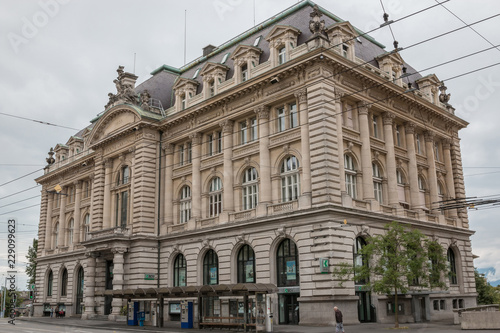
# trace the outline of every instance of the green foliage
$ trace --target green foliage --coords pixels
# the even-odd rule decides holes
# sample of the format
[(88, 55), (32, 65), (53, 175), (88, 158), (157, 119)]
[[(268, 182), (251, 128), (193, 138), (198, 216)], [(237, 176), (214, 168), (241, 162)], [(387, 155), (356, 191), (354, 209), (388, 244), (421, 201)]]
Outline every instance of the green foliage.
[[(5, 294), (5, 304), (6, 308), (5, 310), (4, 317), (8, 317), (10, 314), (10, 312), (8, 311), (11, 307), (11, 293), (9, 289), (7, 289), (7, 291)], [(16, 302), (15, 306), (18, 307), (19, 307), (24, 300), (24, 298), (21, 298), (21, 292), (16, 290), (15, 292), (16, 296)], [(2, 301), (4, 296), (3, 293), (5, 292), (5, 288), (6, 287), (2, 286), (2, 299), (1, 297)]]
[(475, 268), (475, 276), (476, 290), (478, 294), (477, 302), (479, 306), (480, 305), (500, 304), (500, 294), (497, 288), (491, 286), (483, 276)]
[(38, 241), (37, 239), (33, 239), (33, 245), (29, 247), (28, 252), (29, 253), (25, 256), (28, 261), (28, 262), (26, 266), (26, 274), (27, 274), (29, 278), (27, 282), (28, 291), (29, 289), (31, 284), (34, 284), (36, 280), (37, 252), (38, 245)]
[[(362, 261), (356, 260), (357, 264), (342, 263), (334, 269), (334, 276), (340, 281), (340, 286), (343, 286), (343, 282), (350, 280), (355, 281), (365, 281), (365, 286), (378, 293), (393, 295), (396, 309), (398, 300), (398, 294), (405, 294), (411, 289), (438, 288), (444, 288), (443, 273), (447, 273), (447, 269), (445, 253), (440, 244), (435, 241), (427, 239), (419, 230), (411, 229), (406, 229), (400, 224), (395, 221), (385, 226), (387, 232), (382, 235), (376, 235), (367, 240), (367, 244), (359, 250), (357, 255), (363, 257)], [(397, 310), (395, 316), (395, 327), (399, 327)]]

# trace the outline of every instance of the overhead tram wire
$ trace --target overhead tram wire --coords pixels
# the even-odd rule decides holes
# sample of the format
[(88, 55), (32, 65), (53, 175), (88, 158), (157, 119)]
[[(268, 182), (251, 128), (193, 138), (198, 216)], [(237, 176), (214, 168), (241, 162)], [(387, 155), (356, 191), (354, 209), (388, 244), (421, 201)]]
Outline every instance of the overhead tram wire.
[(0, 187), (11, 183), (15, 181), (19, 180), (33, 174), (43, 170), (43, 168), (41, 168), (29, 173), (14, 179), (2, 184), (0, 184)]
[(0, 115), (10, 116), (11, 117), (20, 119), (34, 122), (39, 123), (45, 125), (53, 126), (62, 128), (69, 129), (73, 130), (80, 131), (80, 129), (78, 129), (66, 126), (59, 125), (43, 121), (32, 119), (25, 117), (18, 116), (1, 112), (0, 111)]
[(489, 40), (476, 30), (472, 27), (469, 25), (457, 15), (444, 5), (445, 2), (441, 2), (441, 3), (437, 0), (435, 0), (435, 2), (442, 6), (445, 10), (446, 10), (463, 23), (467, 26), (478, 35), (488, 43), (499, 51), (500, 51), (500, 49), (498, 45), (496, 46)]
[[(451, 77), (444, 80), (448, 81), (482, 70), (495, 66), (500, 65), (500, 62), (464, 73), (456, 75)], [(383, 101), (392, 99), (397, 97), (402, 96), (408, 93), (407, 91), (401, 93), (397, 93), (386, 98), (380, 99), (373, 102), (367, 103), (364, 105), (373, 105)], [(40, 206), (40, 204), (30, 206), (13, 211), (5, 213), (0, 214), (0, 216), (6, 215), (20, 210), (31, 208), (36, 206)], [(336, 100), (336, 98), (329, 100), (323, 102), (327, 103)], [(342, 112), (334, 114), (335, 115), (344, 113), (346, 111), (342, 111)], [(164, 165), (161, 169), (168, 167), (168, 165)], [(223, 148), (223, 150), (228, 149), (232, 149), (233, 147), (228, 148)], [(149, 159), (151, 160), (159, 158), (159, 157)], [(431, 85), (423, 86), (421, 87), (423, 88)], [(169, 165), (174, 166), (179, 163)], [(134, 179), (134, 175), (129, 178)], [(301, 111), (308, 111), (305, 109)], [(158, 170), (156, 167), (155, 169), (157, 172)], [(200, 158), (205, 156), (201, 155)], [(357, 110), (360, 107), (356, 107)], [(460, 200), (464, 200), (461, 197)], [(329, 116), (324, 116), (327, 117)], [(301, 126), (303, 125), (298, 125)]]

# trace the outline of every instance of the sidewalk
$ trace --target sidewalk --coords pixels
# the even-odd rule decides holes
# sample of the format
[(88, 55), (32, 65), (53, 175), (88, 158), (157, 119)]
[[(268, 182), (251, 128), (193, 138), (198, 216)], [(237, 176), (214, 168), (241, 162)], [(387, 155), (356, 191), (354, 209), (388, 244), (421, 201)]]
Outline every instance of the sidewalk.
[[(172, 332), (176, 333), (197, 332), (212, 332), (208, 329), (180, 329), (180, 322), (165, 322), (166, 327), (160, 328), (148, 326), (143, 327), (135, 326), (128, 326), (126, 322), (116, 322), (101, 320), (82, 320), (78, 318), (63, 318), (59, 319), (47, 317), (20, 317), (15, 320), (27, 321), (50, 325), (57, 325), (71, 327), (112, 329), (121, 332)], [(454, 325), (448, 322), (435, 322), (431, 323), (411, 324), (400, 324), (400, 327), (407, 327), (407, 329), (399, 330), (395, 332), (405, 332), (409, 331), (414, 332), (456, 332), (461, 331), (460, 325)], [(275, 325), (272, 331), (280, 333), (331, 333), (335, 332), (335, 328), (331, 326), (313, 326)], [(365, 324), (345, 325), (345, 333), (372, 333), (391, 332), (394, 325), (390, 324), (367, 323)], [(222, 332), (243, 332), (232, 330), (216, 330)], [(483, 331), (468, 330), (467, 333), (478, 333)]]

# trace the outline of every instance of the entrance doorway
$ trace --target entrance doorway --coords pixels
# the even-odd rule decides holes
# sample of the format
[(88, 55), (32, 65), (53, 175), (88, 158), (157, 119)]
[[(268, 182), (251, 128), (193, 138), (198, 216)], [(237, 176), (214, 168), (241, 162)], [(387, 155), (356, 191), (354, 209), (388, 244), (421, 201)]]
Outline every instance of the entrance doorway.
[(358, 318), (360, 322), (374, 322), (375, 320), (375, 316), (372, 305), (371, 304), (371, 296), (370, 292), (364, 291), (359, 291), (361, 292), (356, 292), (356, 296), (360, 297), (359, 298), (358, 301)]
[(279, 325), (299, 325), (299, 303), (297, 299), (301, 294), (279, 294)]

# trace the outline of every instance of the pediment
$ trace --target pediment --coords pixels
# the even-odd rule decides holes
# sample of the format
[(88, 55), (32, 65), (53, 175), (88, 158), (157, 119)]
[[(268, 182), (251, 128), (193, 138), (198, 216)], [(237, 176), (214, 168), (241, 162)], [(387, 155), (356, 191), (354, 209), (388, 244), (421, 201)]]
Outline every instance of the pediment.
[(250, 54), (259, 55), (262, 53), (262, 50), (259, 48), (253, 46), (245, 45), (238, 45), (233, 53), (233, 56), (232, 54), (231, 59), (238, 59), (238, 58), (247, 54), (250, 53)]
[(188, 86), (195, 87), (199, 85), (199, 82), (195, 80), (179, 77), (176, 80), (172, 89), (175, 90), (177, 90), (185, 86)]
[(83, 141), (83, 139), (79, 137), (73, 136), (68, 140), (67, 144), (68, 146), (73, 144), (76, 143), (82, 143)]
[(441, 82), (435, 74), (431, 74), (424, 77), (418, 79), (415, 81), (419, 84), (423, 82), (429, 81), (431, 84), (435, 84), (436, 85), (441, 83)]
[(326, 29), (328, 34), (338, 31), (342, 32), (342, 34), (347, 35), (353, 37), (357, 37), (358, 35), (357, 31), (354, 28), (350, 23), (349, 21), (345, 21), (343, 22), (339, 22), (334, 24), (330, 26)]
[(228, 71), (229, 69), (229, 67), (225, 65), (217, 63), (209, 62), (207, 62), (202, 68), (200, 72), (200, 76), (201, 74), (202, 76), (213, 71), (221, 70), (224, 71)]
[(388, 52), (376, 57), (375, 59), (379, 62), (379, 64), (383, 62), (389, 62), (393, 64), (403, 65), (404, 63), (404, 61), (399, 52)]
[(133, 127), (135, 123), (139, 122), (141, 119), (140, 115), (135, 111), (123, 105), (117, 106), (107, 111), (95, 124), (91, 132), (89, 140), (89, 145), (93, 145), (101, 141), (106, 138), (112, 137), (120, 133)]
[(64, 150), (68, 150), (69, 148), (68, 146), (64, 144), (59, 143), (54, 147), (54, 151), (57, 153), (59, 151)]
[(269, 41), (280, 37), (285, 34), (290, 33), (291, 33), (296, 36), (300, 35), (301, 31), (295, 27), (283, 25), (277, 25), (273, 27), (273, 28), (268, 34), (265, 38), (265, 39)]

